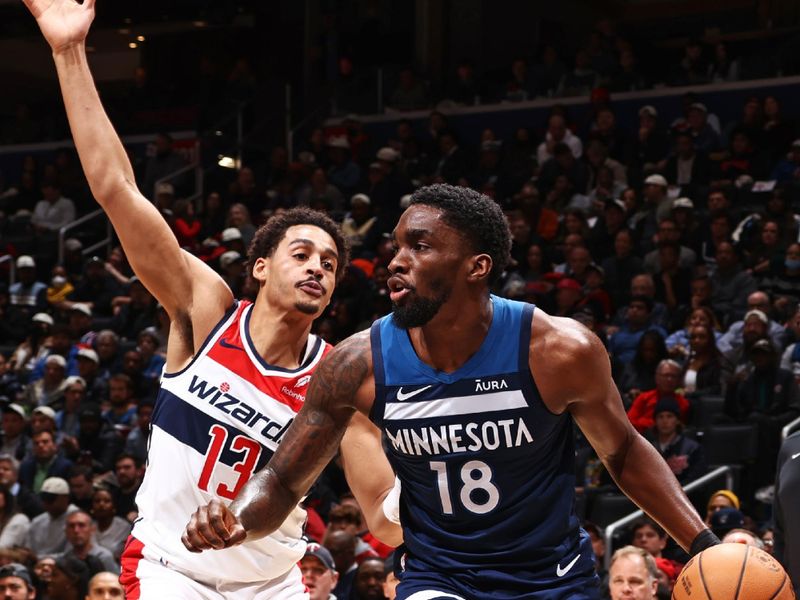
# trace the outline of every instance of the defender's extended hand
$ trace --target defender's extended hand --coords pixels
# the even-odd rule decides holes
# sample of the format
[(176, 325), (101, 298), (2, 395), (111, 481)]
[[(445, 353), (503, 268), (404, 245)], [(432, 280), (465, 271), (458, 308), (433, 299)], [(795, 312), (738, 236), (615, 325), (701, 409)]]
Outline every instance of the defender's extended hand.
[(36, 19), (41, 31), (54, 52), (65, 49), (76, 44), (83, 43), (87, 35), (94, 16), (94, 10), (95, 0), (84, 0), (82, 4), (72, 0), (24, 0), (25, 4)]
[(212, 499), (208, 505), (199, 507), (192, 516), (181, 539), (184, 545), (189, 551), (198, 553), (208, 549), (223, 549), (243, 543), (247, 535), (244, 528), (233, 513), (220, 500)]

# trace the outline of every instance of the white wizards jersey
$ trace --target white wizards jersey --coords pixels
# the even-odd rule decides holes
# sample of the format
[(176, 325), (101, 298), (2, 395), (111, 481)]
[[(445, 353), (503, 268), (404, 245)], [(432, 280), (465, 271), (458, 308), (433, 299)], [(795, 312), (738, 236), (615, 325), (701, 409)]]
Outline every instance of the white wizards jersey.
[(303, 403), (311, 373), (331, 347), (315, 335), (310, 335), (301, 368), (288, 370), (268, 365), (255, 350), (249, 334), (252, 303), (240, 301), (235, 303), (211, 333), (191, 363), (180, 372), (163, 375), (154, 413), (146, 473), (136, 499), (140, 514), (131, 534), (143, 543), (146, 550), (165, 564), (205, 577), (245, 582), (269, 580), (284, 574), (304, 555), (306, 543), (301, 539), (306, 512), (298, 506), (279, 529), (270, 536), (229, 549), (195, 554), (187, 551), (181, 541), (181, 536), (193, 512), (213, 498), (231, 502), (253, 473), (266, 465)]

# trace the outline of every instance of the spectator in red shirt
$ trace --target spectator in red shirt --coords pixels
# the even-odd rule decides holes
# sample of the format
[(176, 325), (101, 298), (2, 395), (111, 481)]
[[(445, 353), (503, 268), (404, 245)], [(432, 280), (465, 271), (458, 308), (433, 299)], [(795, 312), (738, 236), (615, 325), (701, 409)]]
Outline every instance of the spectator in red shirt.
[(643, 433), (654, 425), (654, 410), (658, 401), (664, 398), (674, 398), (680, 409), (681, 421), (685, 424), (688, 418), (690, 405), (688, 400), (676, 391), (681, 383), (681, 377), (682, 369), (678, 363), (670, 359), (666, 359), (661, 361), (656, 369), (655, 378), (656, 388), (640, 393), (634, 400), (632, 405), (627, 414), (631, 422), (639, 433)]

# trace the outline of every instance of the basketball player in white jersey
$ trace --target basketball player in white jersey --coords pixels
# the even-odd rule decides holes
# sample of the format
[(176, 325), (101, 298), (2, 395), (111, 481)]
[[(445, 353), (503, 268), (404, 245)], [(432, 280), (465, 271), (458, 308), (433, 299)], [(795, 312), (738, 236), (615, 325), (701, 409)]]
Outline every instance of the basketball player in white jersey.
[[(275, 534), (222, 553), (189, 554), (180, 539), (187, 516), (211, 499), (232, 500), (255, 470), (266, 464), (302, 404), (312, 371), (330, 347), (310, 333), (312, 322), (328, 305), (335, 284), (347, 264), (347, 246), (336, 224), (321, 213), (299, 208), (271, 219), (256, 234), (249, 253), (249, 270), (260, 287), (254, 304), (235, 300), (221, 277), (197, 258), (181, 250), (172, 232), (155, 207), (138, 191), (127, 155), (103, 109), (88, 67), (84, 42), (94, 16), (94, 0), (25, 0), (51, 47), (75, 143), (92, 193), (109, 217), (137, 276), (165, 308), (171, 319), (166, 368), (153, 417), (148, 469), (137, 499), (140, 515), (122, 558), (122, 579), (128, 599), (241, 598), (299, 599), (308, 597), (297, 564), (306, 549), (301, 537), (306, 513), (297, 506)], [(349, 474), (351, 485), (370, 522), (382, 518), (382, 502), (395, 480), (382, 453), (371, 452), (361, 457), (362, 476)]]

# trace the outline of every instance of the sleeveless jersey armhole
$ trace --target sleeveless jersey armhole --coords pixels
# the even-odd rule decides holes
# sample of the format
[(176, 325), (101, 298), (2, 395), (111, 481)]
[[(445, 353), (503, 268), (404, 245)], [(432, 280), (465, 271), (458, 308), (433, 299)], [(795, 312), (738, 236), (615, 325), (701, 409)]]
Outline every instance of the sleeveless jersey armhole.
[(369, 416), (370, 420), (378, 427), (382, 427), (385, 401), (385, 376), (381, 342), (381, 325), (384, 319), (380, 319), (373, 322), (370, 331), (370, 342), (373, 365), (373, 376), (374, 380), (375, 396)]
[(172, 373), (162, 372), (162, 378), (171, 378), (178, 377), (189, 369), (210, 347), (212, 343), (221, 332), (228, 324), (239, 308), (246, 305), (239, 300), (235, 300), (211, 331), (198, 350), (191, 359), (188, 364), (178, 371)]

